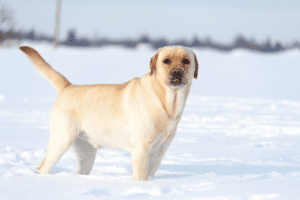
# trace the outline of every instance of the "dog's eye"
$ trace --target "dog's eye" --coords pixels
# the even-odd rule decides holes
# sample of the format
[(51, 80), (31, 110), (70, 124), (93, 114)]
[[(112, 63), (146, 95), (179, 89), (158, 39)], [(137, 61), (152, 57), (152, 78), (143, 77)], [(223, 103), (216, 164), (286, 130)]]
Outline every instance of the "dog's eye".
[(170, 60), (169, 59), (165, 59), (163, 62), (166, 64), (169, 64), (170, 62)]
[(191, 62), (187, 59), (183, 59), (182, 62), (184, 64), (189, 64)]

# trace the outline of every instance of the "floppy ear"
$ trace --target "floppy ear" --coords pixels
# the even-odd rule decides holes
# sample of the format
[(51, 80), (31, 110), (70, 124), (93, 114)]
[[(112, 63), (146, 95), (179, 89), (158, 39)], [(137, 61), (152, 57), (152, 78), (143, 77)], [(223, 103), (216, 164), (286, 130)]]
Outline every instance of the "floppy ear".
[(196, 54), (194, 54), (195, 66), (194, 78), (197, 79), (198, 73), (198, 62), (196, 56)]
[(156, 55), (153, 56), (150, 61), (150, 70), (151, 68), (150, 76), (153, 75), (153, 74), (156, 69), (156, 65), (159, 53), (157, 51)]

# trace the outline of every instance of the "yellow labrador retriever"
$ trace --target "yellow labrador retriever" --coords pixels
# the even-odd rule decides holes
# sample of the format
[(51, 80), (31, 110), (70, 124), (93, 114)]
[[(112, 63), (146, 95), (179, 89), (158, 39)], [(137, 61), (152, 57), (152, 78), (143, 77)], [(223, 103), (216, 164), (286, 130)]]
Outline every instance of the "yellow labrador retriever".
[(19, 47), (29, 58), (39, 73), (49, 80), (57, 91), (59, 95), (51, 110), (50, 119), (50, 137), (46, 155), (36, 172), (46, 175), (70, 147), (74, 150), (78, 164), (77, 173), (86, 175), (90, 173), (95, 159), (97, 149), (104, 147), (122, 150), (131, 153), (133, 176), (134, 180), (146, 180), (154, 175), (166, 151), (175, 135), (177, 127), (182, 115), (193, 78), (197, 78), (198, 72), (198, 65), (195, 53), (188, 48), (179, 46), (171, 46), (162, 48), (151, 58), (150, 65), (151, 71), (140, 78), (135, 78), (123, 84), (73, 85), (63, 76), (46, 63), (36, 50), (26, 46)]

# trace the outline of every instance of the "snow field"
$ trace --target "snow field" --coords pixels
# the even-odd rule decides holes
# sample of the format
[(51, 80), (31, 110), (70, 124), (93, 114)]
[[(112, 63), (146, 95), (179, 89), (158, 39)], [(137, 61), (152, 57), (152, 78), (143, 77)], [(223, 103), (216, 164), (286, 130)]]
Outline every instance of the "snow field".
[[(94, 168), (89, 176), (75, 174), (77, 165), (72, 151), (68, 151), (54, 167), (49, 175), (39, 175), (34, 172), (44, 158), (49, 136), (49, 115), (51, 107), (57, 96), (51, 85), (36, 72), (27, 58), (17, 50), (12, 49), (0, 50), (1, 70), (0, 81), (0, 199), (145, 199), (247, 199), (251, 200), (274, 199), (299, 199), (300, 169), (300, 132), (299, 67), (300, 55), (297, 51), (274, 55), (261, 55), (239, 51), (228, 54), (195, 50), (200, 66), (198, 79), (194, 80), (191, 92), (175, 137), (154, 177), (146, 182), (132, 181), (131, 159), (129, 153), (108, 149), (98, 150)], [(113, 83), (123, 82), (136, 76), (140, 76), (149, 71), (149, 60), (156, 52), (150, 51), (125, 50), (118, 48), (92, 49), (84, 51), (73, 49), (61, 49), (53, 53), (48, 46), (35, 47), (52, 66), (67, 77), (71, 82), (76, 84)], [(106, 66), (105, 70), (100, 66)]]

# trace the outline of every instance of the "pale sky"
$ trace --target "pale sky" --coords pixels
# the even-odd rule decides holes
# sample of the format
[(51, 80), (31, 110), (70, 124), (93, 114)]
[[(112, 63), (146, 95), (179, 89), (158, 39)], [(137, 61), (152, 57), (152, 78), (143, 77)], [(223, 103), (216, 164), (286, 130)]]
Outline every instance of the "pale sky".
[[(300, 40), (300, 0), (210, 0), (160, 1), (156, 0), (152, 1), (141, 0), (137, 1), (131, 0), (111, 0), (107, 1), (99, 0), (62, 0), (61, 11), (61, 21), (59, 38), (64, 39), (67, 33), (70, 28), (76, 28), (78, 36), (98, 37), (123, 38), (136, 38), (146, 33), (152, 38), (163, 37), (169, 39), (178, 39), (185, 38), (190, 39), (196, 34), (200, 39), (209, 36), (214, 40), (226, 43), (231, 42), (236, 35), (240, 33), (248, 38), (252, 38), (258, 41), (264, 41), (269, 38), (273, 41), (281, 41), (284, 43), (289, 43), (295, 40)], [(24, 29), (29, 30), (33, 28), (37, 31), (49, 34), (54, 34), (56, 0), (0, 0), (11, 7), (15, 14), (16, 29)]]

